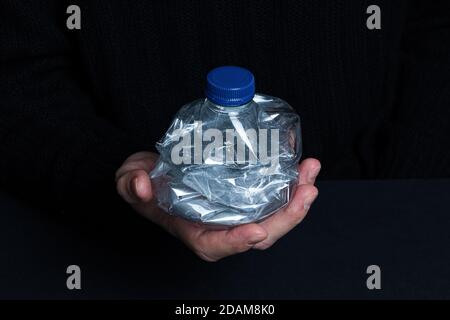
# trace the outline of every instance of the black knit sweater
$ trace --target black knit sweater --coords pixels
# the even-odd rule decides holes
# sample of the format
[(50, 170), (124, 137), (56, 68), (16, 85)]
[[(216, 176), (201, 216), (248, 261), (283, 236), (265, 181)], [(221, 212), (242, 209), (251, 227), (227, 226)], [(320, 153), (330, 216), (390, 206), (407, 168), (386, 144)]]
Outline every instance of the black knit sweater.
[[(203, 96), (205, 74), (213, 67), (230, 64), (246, 67), (256, 75), (257, 91), (282, 98), (290, 103), (302, 117), (304, 157), (317, 157), (323, 164), (322, 178), (450, 177), (450, 17), (449, 1), (366, 1), (272, 0), (201, 1), (37, 0), (31, 1), (1, 0), (0, 6), (0, 188), (46, 202), (64, 203), (114, 194), (114, 173), (127, 156), (136, 151), (152, 150), (181, 104)], [(370, 30), (366, 27), (367, 7), (375, 3), (381, 8), (382, 30)], [(81, 7), (81, 30), (68, 30), (66, 8), (71, 3)]]

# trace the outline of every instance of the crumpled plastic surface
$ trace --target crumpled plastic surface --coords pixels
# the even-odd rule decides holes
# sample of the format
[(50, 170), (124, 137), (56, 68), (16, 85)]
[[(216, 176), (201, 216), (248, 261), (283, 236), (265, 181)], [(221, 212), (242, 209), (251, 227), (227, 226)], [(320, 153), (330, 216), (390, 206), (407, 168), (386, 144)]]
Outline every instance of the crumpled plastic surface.
[[(249, 105), (238, 107), (224, 107), (216, 106), (206, 99), (197, 100), (182, 107), (176, 115), (169, 129), (156, 146), (160, 154), (160, 158), (150, 176), (159, 207), (168, 213), (199, 223), (226, 226), (233, 226), (262, 220), (287, 205), (296, 186), (298, 177), (297, 165), (301, 156), (301, 141), (300, 118), (287, 103), (278, 98), (257, 94)], [(217, 140), (207, 135), (208, 131), (218, 134), (219, 130), (224, 140), (208, 149), (207, 145)], [(227, 140), (227, 129), (232, 131), (234, 138)], [(256, 137), (249, 129), (255, 129), (257, 140), (256, 146), (252, 138)], [(239, 146), (244, 146), (245, 153), (239, 153)], [(259, 145), (266, 146), (266, 151), (260, 149)], [(195, 133), (203, 142), (195, 140)], [(178, 158), (174, 162), (174, 153)]]

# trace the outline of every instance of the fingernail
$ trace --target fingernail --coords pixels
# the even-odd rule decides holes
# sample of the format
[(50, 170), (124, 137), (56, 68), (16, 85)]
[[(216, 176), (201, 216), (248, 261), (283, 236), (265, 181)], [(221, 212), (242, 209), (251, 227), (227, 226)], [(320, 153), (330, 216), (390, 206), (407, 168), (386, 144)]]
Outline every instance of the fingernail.
[(139, 194), (139, 181), (138, 177), (135, 177), (132, 182), (133, 188), (133, 195), (136, 199), (137, 200), (141, 200)]

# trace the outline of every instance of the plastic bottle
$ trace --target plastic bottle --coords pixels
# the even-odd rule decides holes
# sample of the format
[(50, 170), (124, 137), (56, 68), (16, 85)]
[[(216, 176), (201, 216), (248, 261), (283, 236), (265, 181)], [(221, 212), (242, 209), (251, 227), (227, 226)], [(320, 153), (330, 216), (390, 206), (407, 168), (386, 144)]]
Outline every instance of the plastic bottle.
[(243, 68), (232, 66), (225, 66), (214, 69), (208, 73), (205, 93), (206, 97), (192, 102), (182, 107), (176, 115), (169, 129), (156, 146), (160, 154), (160, 158), (150, 176), (159, 206), (167, 212), (195, 222), (226, 226), (231, 226), (258, 221), (267, 217), (277, 211), (288, 203), (297, 183), (298, 176), (297, 165), (301, 155), (301, 141), (300, 118), (286, 102), (281, 99), (261, 94), (255, 94), (255, 79), (251, 72)]

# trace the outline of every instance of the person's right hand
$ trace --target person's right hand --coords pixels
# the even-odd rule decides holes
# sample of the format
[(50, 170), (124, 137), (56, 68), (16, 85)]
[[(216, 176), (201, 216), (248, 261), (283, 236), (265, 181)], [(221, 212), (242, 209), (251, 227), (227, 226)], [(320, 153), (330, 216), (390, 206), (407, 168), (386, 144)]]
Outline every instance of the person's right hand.
[(320, 162), (315, 159), (305, 159), (299, 166), (300, 177), (297, 189), (290, 202), (287, 206), (260, 223), (251, 223), (224, 230), (213, 230), (207, 226), (190, 222), (181, 218), (169, 215), (158, 208), (154, 200), (149, 173), (153, 168), (158, 158), (156, 154), (148, 152), (141, 152), (131, 155), (116, 173), (116, 180), (117, 190), (123, 199), (127, 202), (139, 213), (160, 226), (182, 241), (201, 258), (207, 261), (216, 261), (227, 256), (253, 249), (263, 250), (268, 248), (302, 221), (318, 194), (318, 189), (313, 185), (320, 170)]

